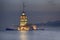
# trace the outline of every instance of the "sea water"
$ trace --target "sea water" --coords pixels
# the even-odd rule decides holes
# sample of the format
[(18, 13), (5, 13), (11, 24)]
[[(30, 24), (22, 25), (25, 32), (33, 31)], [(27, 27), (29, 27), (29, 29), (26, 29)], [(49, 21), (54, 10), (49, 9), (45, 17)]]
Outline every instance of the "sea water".
[(0, 40), (60, 40), (60, 32), (59, 28), (53, 28), (55, 29), (50, 28), (49, 30), (47, 27), (47, 30), (42, 30), (30, 31), (0, 31)]

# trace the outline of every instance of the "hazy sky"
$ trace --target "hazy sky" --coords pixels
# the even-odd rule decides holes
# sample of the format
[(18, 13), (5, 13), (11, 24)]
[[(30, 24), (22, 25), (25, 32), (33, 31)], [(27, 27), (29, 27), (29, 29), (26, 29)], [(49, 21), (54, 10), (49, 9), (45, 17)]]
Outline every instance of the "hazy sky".
[(21, 15), (22, 9), (22, 2), (24, 1), (26, 6), (25, 5), (25, 10), (27, 15), (29, 18), (29, 23), (37, 23), (44, 22), (45, 23), (49, 21), (55, 21), (60, 20), (60, 0), (3, 0), (1, 2), (2, 8), (1, 12), (2, 10), (1, 14), (2, 15), (0, 15), (2, 20), (1, 21), (2, 27), (4, 23), (4, 26), (8, 26), (13, 24), (17, 25), (15, 24), (19, 24), (19, 16)]

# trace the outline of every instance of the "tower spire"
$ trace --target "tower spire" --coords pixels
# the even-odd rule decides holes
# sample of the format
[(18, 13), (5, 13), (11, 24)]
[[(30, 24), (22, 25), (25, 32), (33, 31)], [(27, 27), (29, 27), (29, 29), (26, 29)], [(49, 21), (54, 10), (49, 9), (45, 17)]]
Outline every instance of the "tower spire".
[(25, 11), (25, 6), (23, 1), (23, 14)]

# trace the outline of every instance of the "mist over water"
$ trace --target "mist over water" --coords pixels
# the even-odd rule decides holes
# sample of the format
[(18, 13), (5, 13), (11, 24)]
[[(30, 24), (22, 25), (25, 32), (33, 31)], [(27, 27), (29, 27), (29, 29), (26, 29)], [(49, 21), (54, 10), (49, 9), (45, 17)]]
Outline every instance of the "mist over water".
[(47, 30), (39, 30), (33, 31), (35, 30), (31, 31), (0, 31), (0, 40), (60, 40), (60, 28), (56, 27), (55, 28), (51, 27), (49, 28), (51, 29), (47, 28), (45, 29)]

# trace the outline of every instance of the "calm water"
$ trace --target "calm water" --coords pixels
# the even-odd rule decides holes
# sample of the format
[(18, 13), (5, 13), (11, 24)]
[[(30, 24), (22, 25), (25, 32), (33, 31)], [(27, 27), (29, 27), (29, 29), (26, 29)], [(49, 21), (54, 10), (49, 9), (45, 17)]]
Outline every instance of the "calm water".
[(16, 31), (0, 31), (0, 40), (60, 40), (60, 31), (56, 30), (58, 29), (53, 30), (55, 29), (51, 30), (47, 30), (41, 31), (43, 30), (31, 31), (26, 31), (28, 32), (24, 31), (20, 31), (22, 32)]

